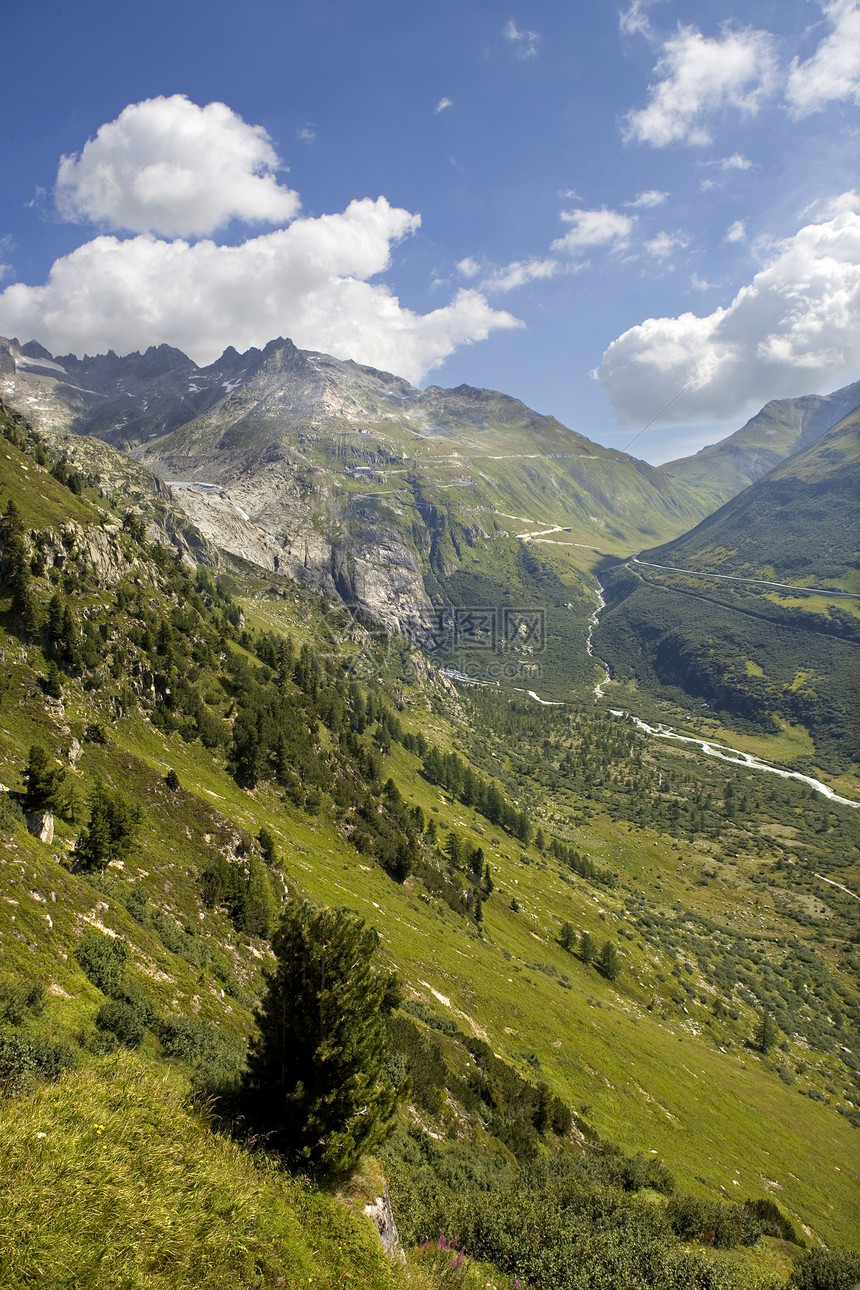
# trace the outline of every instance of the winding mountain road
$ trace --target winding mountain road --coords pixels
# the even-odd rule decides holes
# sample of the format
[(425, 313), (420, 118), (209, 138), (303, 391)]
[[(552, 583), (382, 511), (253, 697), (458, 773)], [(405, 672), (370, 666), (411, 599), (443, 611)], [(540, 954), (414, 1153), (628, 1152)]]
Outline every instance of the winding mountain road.
[(722, 580), (770, 587), (800, 593), (860, 599), (860, 593), (853, 593), (833, 588), (806, 587), (778, 582), (731, 575), (726, 575), (710, 572), (696, 571), (680, 567), (668, 566), (642, 560), (634, 556), (630, 562), (636, 565), (697, 577)]

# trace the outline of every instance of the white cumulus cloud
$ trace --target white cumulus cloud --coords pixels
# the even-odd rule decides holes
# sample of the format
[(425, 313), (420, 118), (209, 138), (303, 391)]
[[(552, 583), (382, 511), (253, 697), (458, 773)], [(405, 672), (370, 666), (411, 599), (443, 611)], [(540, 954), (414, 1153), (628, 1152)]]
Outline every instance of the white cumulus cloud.
[(659, 79), (649, 87), (650, 97), (646, 107), (628, 114), (624, 138), (659, 148), (677, 142), (701, 146), (712, 142), (707, 118), (729, 109), (753, 115), (773, 88), (776, 73), (773, 40), (769, 33), (750, 29), (736, 30), (725, 28), (720, 38), (706, 38), (696, 28), (679, 26), (678, 32), (664, 43), (662, 55), (655, 70)]
[(473, 257), (467, 256), (457, 262), (455, 267), (462, 276), (469, 278), (477, 276), (481, 271), (481, 264)]
[(773, 398), (790, 397), (835, 386), (853, 378), (860, 367), (860, 210), (856, 206), (825, 221), (804, 226), (795, 235), (770, 245), (767, 259), (751, 283), (742, 288), (731, 303), (702, 318), (689, 312), (674, 318), (650, 318), (627, 331), (609, 346), (595, 375), (626, 422), (645, 421), (684, 388), (670, 415), (674, 420), (721, 420)]
[(797, 59), (792, 62), (786, 90), (786, 97), (796, 117), (802, 117), (820, 110), (833, 101), (852, 100), (860, 105), (860, 3), (856, 0), (833, 0), (822, 5), (824, 14), (832, 29), (819, 45), (813, 56), (802, 63)]
[(393, 207), (383, 198), (352, 201), (343, 213), (298, 219), (288, 226), (229, 247), (210, 241), (163, 240), (148, 233), (124, 240), (101, 235), (55, 262), (44, 286), (10, 285), (0, 296), (0, 333), (38, 339), (54, 352), (125, 352), (164, 342), (177, 346), (202, 364), (214, 360), (228, 344), (243, 349), (286, 334), (300, 346), (392, 370), (416, 382), (461, 344), (485, 339), (491, 330), (521, 325), (510, 313), (493, 310), (479, 291), (460, 290), (449, 305), (422, 315), (405, 308), (385, 285), (366, 281), (389, 266), (391, 247), (418, 227), (421, 217)]
[(275, 173), (281, 164), (266, 130), (247, 123), (223, 103), (213, 102), (202, 108), (180, 94), (129, 104), (113, 122), (104, 124), (79, 153), (61, 158), (54, 197), (60, 212), (68, 220), (93, 222), (116, 230), (184, 237), (208, 235), (234, 220), (284, 224), (296, 215), (300, 207), (298, 194), (278, 183)]
[(733, 222), (727, 231), (724, 240), (728, 243), (740, 243), (745, 241), (747, 235), (745, 221), (740, 219)]
[(746, 171), (753, 167), (753, 162), (742, 154), (736, 153), (721, 159), (718, 164), (722, 172), (734, 170)]
[(599, 209), (562, 212), (561, 218), (572, 226), (566, 234), (553, 242), (551, 249), (559, 252), (574, 253), (601, 245), (610, 245), (614, 250), (627, 246), (636, 218), (604, 207)]
[(448, 97), (444, 97), (439, 100), (435, 109), (435, 114), (438, 114), (453, 106), (453, 100)]

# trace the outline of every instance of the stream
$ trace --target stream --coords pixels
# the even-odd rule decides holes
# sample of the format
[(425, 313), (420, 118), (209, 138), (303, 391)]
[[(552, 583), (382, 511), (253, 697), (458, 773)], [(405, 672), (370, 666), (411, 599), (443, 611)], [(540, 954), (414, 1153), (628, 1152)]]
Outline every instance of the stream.
[(600, 613), (605, 606), (602, 586), (598, 580), (597, 589), (598, 603), (589, 620), (589, 629), (586, 641), (586, 652), (594, 661), (602, 666), (604, 670), (604, 676), (602, 681), (598, 682), (593, 691), (596, 698), (604, 697), (604, 686), (612, 679), (608, 665), (593, 654), (593, 634), (598, 624)]
[(625, 710), (608, 709), (613, 716), (632, 721), (636, 728), (655, 737), (696, 745), (708, 756), (749, 769), (773, 773), (783, 778), (797, 780), (812, 788), (834, 802), (854, 808), (860, 808), (860, 802), (839, 795), (828, 785), (810, 776), (775, 766), (753, 755), (714, 742), (680, 734), (662, 724), (653, 727)]

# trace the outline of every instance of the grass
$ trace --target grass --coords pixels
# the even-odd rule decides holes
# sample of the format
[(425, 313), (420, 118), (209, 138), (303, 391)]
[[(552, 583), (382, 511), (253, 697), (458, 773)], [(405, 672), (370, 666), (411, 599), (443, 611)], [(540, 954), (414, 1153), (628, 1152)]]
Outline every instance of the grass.
[(384, 1256), (369, 1222), (353, 1214), (342, 1202), (282, 1173), (262, 1155), (251, 1155), (228, 1139), (212, 1133), (201, 1115), (184, 1105), (180, 1087), (154, 1071), (141, 1057), (125, 1054), (104, 1060), (4, 1109), (0, 1130), (0, 1235), (4, 1252), (4, 1290), (41, 1285), (47, 1290), (73, 1286), (96, 1290), (202, 1290), (226, 1287), (365, 1287), (369, 1290), (392, 1290), (402, 1282)]

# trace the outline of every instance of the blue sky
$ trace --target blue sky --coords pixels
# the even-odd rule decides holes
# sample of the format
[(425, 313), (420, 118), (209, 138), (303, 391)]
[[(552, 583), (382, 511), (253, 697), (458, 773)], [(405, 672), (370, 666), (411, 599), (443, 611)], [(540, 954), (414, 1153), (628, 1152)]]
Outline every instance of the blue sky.
[(166, 340), (207, 363), (229, 343), (241, 349), (284, 333), (297, 343), (395, 371), (422, 385), (470, 383), (500, 389), (597, 440), (657, 461), (684, 454), (738, 427), (769, 398), (830, 391), (860, 375), (860, 0), (745, 0), (744, 4), (625, 0), (621, 3), (434, 3), (249, 0), (242, 6), (206, 0), (127, 6), (83, 0), (74, 6), (30, 0), (4, 15), (4, 129), (0, 138), (0, 333), (39, 340), (55, 353), (135, 349)]

